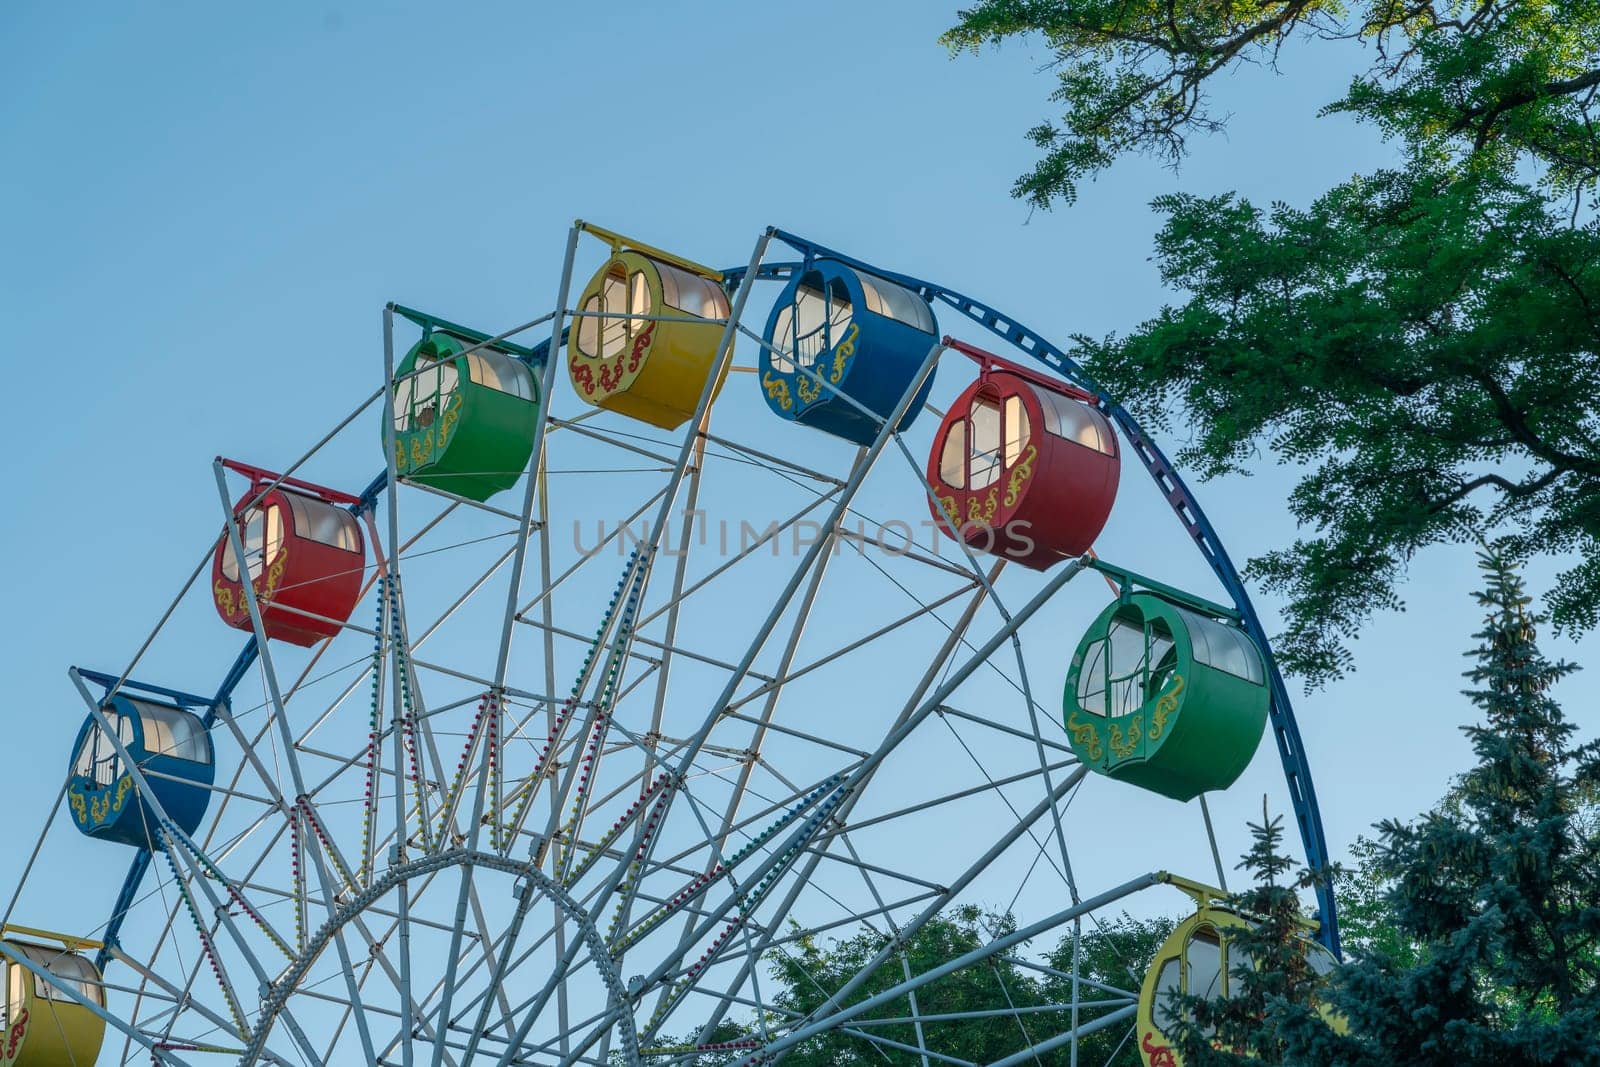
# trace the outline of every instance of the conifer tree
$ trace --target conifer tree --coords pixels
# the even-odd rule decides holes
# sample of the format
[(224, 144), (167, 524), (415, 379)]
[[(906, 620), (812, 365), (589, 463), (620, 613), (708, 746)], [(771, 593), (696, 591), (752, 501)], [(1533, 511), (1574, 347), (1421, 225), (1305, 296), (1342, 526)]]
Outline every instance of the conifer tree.
[(1511, 1067), (1600, 1065), (1600, 837), (1594, 817), (1600, 758), (1595, 742), (1582, 746), (1550, 689), (1576, 667), (1546, 659), (1536, 643), (1537, 616), (1518, 576), (1500, 554), (1484, 552), (1485, 588), (1476, 596), (1486, 615), (1465, 695), (1482, 711), (1482, 722), (1465, 728), (1478, 758), (1439, 807), (1414, 822), (1381, 822), (1371, 862), (1394, 936), (1369, 939), (1321, 988), (1296, 958), (1287, 921), (1296, 909), (1294, 885), (1276, 886), (1290, 866), (1278, 853), (1274, 823), (1253, 827), (1257, 842), (1243, 865), (1257, 873), (1257, 886), (1236, 899), (1238, 906), (1261, 917), (1261, 924), (1241, 936), (1259, 967), (1234, 971), (1234, 997), (1212, 1002), (1183, 997), (1173, 1006), (1187, 1014), (1171, 1034), (1188, 1067), (1240, 1067), (1247, 1062), (1324, 1067)]
[(1600, 842), (1587, 801), (1600, 774), (1595, 744), (1574, 746), (1575, 729), (1549, 690), (1576, 667), (1546, 659), (1536, 643), (1537, 616), (1518, 576), (1500, 555), (1487, 551), (1480, 560), (1487, 582), (1476, 598), (1486, 613), (1466, 694), (1484, 715), (1481, 723), (1465, 728), (1478, 758), (1445, 805), (1412, 824), (1390, 821), (1380, 824), (1379, 867), (1392, 882), (1388, 900), (1395, 927), (1420, 948), (1420, 957), (1409, 964), (1378, 951), (1343, 968), (1327, 995), (1350, 1027), (1342, 1036), (1325, 1027), (1300, 1026), (1286, 1046), (1290, 1062), (1366, 1065), (1411, 1064), (1498, 1067), (1600, 1064)]
[(1254, 843), (1239, 865), (1255, 879), (1249, 888), (1229, 898), (1227, 906), (1250, 924), (1224, 931), (1228, 944), (1229, 972), (1226, 996), (1208, 997), (1191, 989), (1188, 996), (1173, 996), (1166, 1010), (1176, 1021), (1168, 1034), (1186, 1067), (1240, 1067), (1287, 1063), (1286, 1037), (1308, 1018), (1316, 1018), (1316, 1003), (1325, 967), (1318, 966), (1320, 951), (1308, 943), (1313, 927), (1301, 909), (1301, 894), (1319, 881), (1316, 873), (1300, 868), (1282, 850), (1282, 816), (1268, 816), (1264, 799), (1262, 822), (1249, 824)]

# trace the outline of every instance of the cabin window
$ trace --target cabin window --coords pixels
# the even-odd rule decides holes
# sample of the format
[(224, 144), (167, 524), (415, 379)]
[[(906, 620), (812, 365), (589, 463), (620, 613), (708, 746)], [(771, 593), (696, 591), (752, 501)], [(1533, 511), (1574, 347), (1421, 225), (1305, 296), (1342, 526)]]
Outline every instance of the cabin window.
[(1265, 680), (1262, 659), (1254, 644), (1241, 628), (1195, 613), (1180, 609), (1190, 636), (1193, 657), (1198, 662), (1258, 685), (1264, 684)]
[(195, 715), (170, 707), (135, 700), (131, 701), (138, 710), (144, 735), (143, 747), (151, 755), (164, 755), (199, 763), (210, 763), (210, 753), (203, 725)]
[(1145, 666), (1148, 662), (1145, 632), (1141, 616), (1135, 608), (1113, 616), (1105, 636), (1090, 647), (1078, 679), (1078, 700), (1080, 708), (1095, 715), (1122, 716), (1137, 710), (1143, 704)]
[[(1208, 1000), (1215, 1000), (1227, 994), (1227, 975), (1224, 970), (1224, 944), (1216, 929), (1209, 925), (1200, 925), (1193, 932), (1183, 947), (1181, 974), (1179, 958), (1169, 958), (1163, 962), (1157, 978), (1151, 1016), (1157, 1027), (1165, 1033), (1173, 1031), (1178, 1017), (1170, 1003), (1172, 996), (1179, 993)], [(1249, 959), (1228, 943), (1227, 956), (1234, 966), (1252, 966)]]
[(1148, 676), (1145, 685), (1145, 700), (1153, 699), (1165, 689), (1177, 667), (1177, 647), (1169, 626), (1164, 619), (1150, 619), (1147, 632), (1148, 650), (1146, 661), (1149, 665)]
[(1231, 938), (1226, 942), (1225, 949), (1227, 971), (1224, 984), (1227, 995), (1234, 996), (1239, 994), (1242, 989), (1240, 975), (1242, 971), (1255, 971), (1254, 960), (1248, 950)]
[[(34, 964), (46, 971), (75, 993), (76, 997), (60, 990), (38, 974), (33, 974), (35, 997), (58, 1002), (77, 1003), (88, 1001), (104, 1007), (104, 995), (98, 974), (87, 959), (70, 952), (52, 950), (30, 945), (14, 945)], [(14, 1006), (20, 1008), (20, 997), (12, 997)], [(12, 970), (20, 972), (22, 968), (13, 965)]]
[[(582, 309), (583, 315), (576, 324), (575, 340), (576, 346), (581, 354), (591, 357), (598, 356), (599, 349), (600, 319), (591, 316), (598, 315), (600, 304), (599, 295), (588, 298)], [(602, 283), (603, 289), (606, 283)]]
[[(603, 315), (615, 316), (631, 314), (627, 276), (624, 268), (620, 264), (604, 277), (599, 294), (592, 299), (584, 311)], [(599, 343), (593, 354), (599, 357), (608, 358), (624, 350), (633, 333), (633, 321), (623, 318), (597, 318)]]
[(617, 262), (605, 275), (598, 293), (589, 298), (582, 310), (586, 317), (580, 320), (578, 332), (578, 347), (581, 354), (594, 358), (611, 358), (629, 349), (637, 336), (650, 326), (650, 320), (631, 316), (647, 316), (651, 314), (651, 296), (648, 281), (643, 272), (635, 270), (630, 277), (623, 265)]
[(466, 355), (470, 380), (475, 384), (531, 401), (533, 396), (531, 373), (527, 366), (507, 354), (489, 349), (482, 349)]
[(424, 430), (434, 425), (441, 417), (458, 385), (458, 372), (451, 353), (442, 349), (437, 349), (445, 358), (430, 356), (426, 348), (419, 353), (412, 370), (395, 387), (395, 424), (397, 432), (410, 432)]
[(284, 495), (289, 502), (293, 513), (294, 530), (297, 536), (351, 552), (360, 552), (357, 519), (343, 508), (317, 499), (286, 491)]
[[(122, 763), (115, 744), (99, 724), (95, 723), (85, 737), (74, 763), (74, 776), (90, 781), (93, 788), (102, 789), (114, 784), (122, 775)], [(131, 719), (109, 707), (103, 709), (125, 747), (134, 744), (134, 729)]]
[(957, 472), (943, 473), (944, 480), (953, 487), (981, 490), (995, 483), (1000, 477), (1002, 465), (1008, 469), (1019, 460), (1031, 439), (1031, 423), (1020, 397), (1013, 395), (1000, 400), (979, 394), (971, 403), (966, 419), (955, 425), (962, 428), (959, 438), (953, 425), (941, 457), (941, 472), (948, 472), (954, 461), (952, 442), (964, 440), (968, 466), (963, 476)]
[(994, 483), (999, 477), (1001, 461), (1001, 406), (995, 400), (980, 396), (975, 398), (969, 410), (970, 436), (968, 483), (971, 490), (980, 490)]
[[(283, 529), (282, 510), (276, 502), (263, 507), (259, 505), (252, 507), (240, 518), (241, 534), (247, 565), (247, 571), (251, 580), (258, 578), (266, 565), (276, 558), (282, 548), (284, 534)], [(230, 535), (223, 558), (222, 569), (224, 576), (231, 581), (240, 582), (240, 571)]]
[(1152, 1015), (1157, 1028), (1165, 1033), (1171, 1030), (1177, 1018), (1172, 1009), (1170, 1000), (1173, 996), (1181, 993), (1181, 960), (1173, 956), (1163, 963), (1157, 977)]
[(1014, 394), (1006, 397), (1004, 407), (1005, 449), (1005, 465), (1009, 467), (1015, 464), (1030, 441), (1030, 426), (1028, 417), (1020, 396)]
[(1087, 651), (1084, 663), (1079, 673), (1077, 691), (1078, 706), (1085, 711), (1098, 716), (1106, 715), (1106, 670), (1105, 655), (1108, 641), (1103, 639), (1093, 643)]
[[(794, 349), (795, 304), (790, 304), (782, 307), (776, 315), (766, 351), (774, 369), (782, 373), (793, 373), (794, 365), (791, 357)], [(796, 300), (798, 301), (799, 293), (797, 289)]]
[(624, 321), (627, 328), (627, 338), (629, 342), (650, 327), (651, 322), (636, 317), (654, 314), (648, 280), (643, 271), (636, 271), (630, 275), (627, 315), (635, 317)]
[(1139, 615), (1135, 612), (1130, 620), (1119, 616), (1114, 619), (1107, 636), (1108, 715), (1116, 716), (1128, 715), (1139, 710), (1145, 703), (1150, 661), (1146, 630)]
[(942, 449), (939, 468), (941, 481), (950, 487), (961, 489), (966, 487), (966, 470), (967, 448), (966, 436), (967, 422), (963, 419), (951, 425)]
[(720, 286), (709, 279), (660, 262), (656, 264), (661, 281), (663, 303), (671, 308), (702, 319), (726, 319), (730, 313), (726, 295)]
[(931, 310), (926, 302), (913, 291), (873, 275), (857, 272), (867, 308), (874, 313), (899, 321), (930, 335), (934, 333), (936, 328)]
[(774, 368), (783, 373), (794, 373), (796, 363), (808, 369), (813, 368), (822, 354), (831, 350), (848, 335), (853, 314), (853, 308), (848, 289), (840, 278), (825, 284), (820, 273), (813, 272), (805, 277), (797, 288), (793, 302), (780, 311), (774, 325), (771, 356)]
[(1112, 618), (1105, 637), (1090, 647), (1079, 675), (1077, 693), (1079, 707), (1092, 714), (1119, 716), (1133, 713), (1165, 688), (1177, 666), (1177, 647), (1170, 628), (1160, 617), (1145, 620), (1137, 608), (1128, 608)]
[(1192, 934), (1185, 951), (1188, 974), (1187, 979), (1187, 995), (1214, 1001), (1224, 995), (1223, 983), (1222, 950), (1217, 932), (1209, 926), (1200, 926)]
[(0, 984), (3, 984), (3, 1004), (0, 1004), (0, 1032), (7, 1031), (12, 1020), (18, 1017), (23, 1007), (25, 969), (6, 958), (0, 961)]
[(1102, 415), (1088, 405), (1063, 394), (1030, 384), (1029, 387), (1039, 402), (1043, 413), (1045, 431), (1108, 455), (1117, 455), (1115, 435)]

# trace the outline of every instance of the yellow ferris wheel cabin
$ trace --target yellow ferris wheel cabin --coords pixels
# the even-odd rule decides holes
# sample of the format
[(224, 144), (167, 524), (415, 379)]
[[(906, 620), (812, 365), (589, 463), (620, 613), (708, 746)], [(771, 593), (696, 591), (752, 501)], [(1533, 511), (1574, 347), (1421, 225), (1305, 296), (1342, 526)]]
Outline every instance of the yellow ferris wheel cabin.
[[(1198, 909), (1176, 926), (1156, 952), (1147, 970), (1137, 1004), (1135, 1037), (1139, 1054), (1145, 1067), (1184, 1067), (1184, 1061), (1168, 1033), (1174, 1029), (1173, 999), (1175, 994), (1214, 999), (1240, 994), (1239, 969), (1255, 967), (1253, 961), (1236, 939), (1239, 933), (1254, 926), (1253, 918), (1229, 906), (1226, 892), (1170, 873), (1162, 880), (1192, 897)], [(1316, 924), (1307, 922), (1304, 942), (1306, 961), (1314, 973), (1325, 978), (1340, 962), (1326, 947), (1311, 938)], [(1325, 1006), (1319, 1010), (1334, 1028), (1343, 1031), (1347, 1023)]]
[(98, 942), (9, 924), (0, 930), (4, 948), (0, 955), (0, 1047), (0, 1067), (80, 1067), (96, 1063), (103, 1041), (106, 1022), (86, 1005), (106, 1006), (101, 976), (94, 964), (76, 950), (101, 948)]
[[(612, 245), (612, 256), (591, 278), (579, 297), (576, 321), (568, 340), (568, 371), (574, 389), (584, 401), (670, 431), (693, 416), (713, 368), (730, 310), (720, 272), (587, 224), (579, 224), (587, 232)], [(725, 366), (712, 393), (720, 390), (727, 372)]]

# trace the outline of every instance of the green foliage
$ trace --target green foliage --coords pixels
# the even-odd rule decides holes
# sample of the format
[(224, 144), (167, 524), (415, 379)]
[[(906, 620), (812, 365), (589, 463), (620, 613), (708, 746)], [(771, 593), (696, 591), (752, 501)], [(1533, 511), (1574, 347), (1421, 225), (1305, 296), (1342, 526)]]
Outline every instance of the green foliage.
[[(784, 1011), (808, 1015), (822, 1007), (831, 994), (856, 975), (888, 941), (884, 934), (862, 933), (825, 947), (809, 939), (773, 963), (773, 977), (783, 984), (773, 1002)], [(844, 1004), (856, 1003), (968, 952), (1014, 928), (1009, 917), (987, 916), (969, 905), (924, 926), (908, 943), (903, 960), (892, 955)], [(916, 992), (918, 1014), (924, 1015), (1038, 1006), (1043, 1003), (1033, 978), (1013, 964), (998, 960), (959, 971)], [(928, 1024), (927, 1040), (940, 1052), (975, 1062), (989, 1062), (1025, 1046), (1022, 1029), (1042, 1033), (1041, 1020), (997, 1015), (990, 1018)], [(867, 1041), (834, 1030), (802, 1044), (785, 1059), (799, 1067), (845, 1067), (853, 1064), (920, 1063), (917, 1053), (875, 1048)], [(918, 1038), (911, 1023), (860, 1027), (873, 1034), (915, 1050)], [(911, 1016), (910, 998), (871, 1014), (877, 1018), (901, 1018)]]
[[(1593, 814), (1600, 763), (1595, 744), (1573, 746), (1574, 729), (1548, 690), (1574, 668), (1546, 660), (1536, 644), (1536, 623), (1520, 581), (1503, 557), (1485, 553), (1486, 588), (1477, 596), (1487, 615), (1469, 678), (1475, 687), (1467, 693), (1483, 714), (1482, 723), (1465, 728), (1478, 758), (1443, 804), (1414, 823), (1386, 821), (1360, 854), (1361, 881), (1343, 881), (1351, 956), (1320, 995), (1344, 1025), (1330, 1026), (1309, 998), (1294, 993), (1292, 969), (1285, 987), (1241, 1004), (1190, 1005), (1196, 1024), (1184, 1038), (1195, 1045), (1190, 1067), (1239, 1063), (1210, 1048), (1198, 1028), (1214, 1024), (1225, 1046), (1251, 1049), (1278, 1063), (1375, 1067), (1402, 1064), (1497, 1067), (1600, 1064), (1600, 837)], [(1284, 964), (1254, 948), (1263, 975)]]
[(1058, 85), (1050, 97), (1064, 113), (1028, 132), (1044, 156), (1014, 187), (1014, 194), (1044, 208), (1074, 199), (1078, 182), (1130, 152), (1152, 153), (1174, 165), (1183, 158), (1188, 135), (1215, 131), (1225, 124), (1207, 103), (1208, 81), (1245, 63), (1276, 64), (1286, 44), (1297, 38), (1310, 42), (1364, 41), (1372, 46), (1372, 65), (1329, 110), (1356, 114), (1403, 141), (1415, 159), (1442, 163), (1470, 156), (1498, 166), (1528, 154), (1546, 163), (1545, 181), (1565, 191), (1591, 185), (1600, 173), (1600, 146), (1590, 125), (1593, 90), (1600, 85), (1600, 9), (1590, 0), (1498, 4), (1455, 0), (1409, 3), (1381, 0), (1350, 6), (1336, 0), (979, 0), (941, 40), (954, 51), (971, 51), (1019, 37), (1038, 35), (1052, 51)]
[(1361, 835), (1350, 848), (1351, 860), (1341, 868), (1334, 881), (1342, 945), (1346, 954), (1355, 958), (1382, 956), (1403, 967), (1415, 965), (1422, 958), (1420, 945), (1397, 928), (1393, 921), (1388, 895), (1393, 891), (1393, 882), (1380, 867), (1382, 855), (1380, 842)]
[(1382, 823), (1379, 870), (1393, 881), (1389, 902), (1397, 930), (1421, 946), (1420, 957), (1409, 963), (1379, 951), (1346, 969), (1330, 997), (1351, 1022), (1348, 1036), (1306, 1033), (1301, 1052), (1310, 1058), (1334, 1055), (1356, 1065), (1387, 1063), (1406, 1048), (1428, 1050), (1428, 1062), (1484, 1064), (1600, 1064), (1600, 879), (1600, 836), (1584, 812), (1600, 767), (1594, 746), (1572, 746), (1573, 727), (1548, 689), (1575, 668), (1546, 660), (1536, 644), (1536, 623), (1521, 582), (1502, 557), (1485, 554), (1486, 589), (1477, 596), (1487, 615), (1471, 671), (1469, 696), (1483, 713), (1483, 723), (1466, 728), (1479, 761), (1462, 778), (1453, 804), (1412, 823)]
[(1301, 909), (1300, 894), (1320, 881), (1316, 872), (1295, 869), (1294, 862), (1282, 852), (1282, 817), (1268, 817), (1264, 806), (1262, 823), (1249, 825), (1254, 843), (1239, 866), (1253, 874), (1253, 885), (1228, 899), (1229, 908), (1250, 919), (1250, 926), (1229, 931), (1229, 996), (1209, 999), (1202, 995), (1171, 995), (1170, 1014), (1177, 1020), (1168, 1033), (1187, 1067), (1245, 1067), (1250, 1064), (1296, 1062), (1288, 1059), (1289, 1039), (1282, 1030), (1285, 1023), (1291, 1031), (1309, 1020), (1319, 1021), (1316, 1002), (1324, 981), (1313, 965), (1306, 918)]
[[(1543, 658), (1523, 585), (1503, 555), (1483, 555), (1485, 621), (1467, 678), (1483, 721), (1466, 729), (1478, 759), (1434, 810), (1414, 823), (1384, 822), (1376, 839), (1358, 842), (1351, 869), (1336, 872), (1349, 961), (1328, 980), (1319, 976), (1300, 902), (1319, 877), (1283, 855), (1283, 821), (1263, 815), (1242, 864), (1254, 881), (1227, 903), (1251, 925), (1229, 931), (1229, 997), (1173, 997), (1168, 1034), (1188, 1067), (1283, 1065), (1498, 1067), (1600, 1064), (1600, 760), (1600, 743), (1574, 746), (1574, 729), (1549, 690), (1575, 668)], [(979, 1064), (1002, 1058), (1065, 1029), (1074, 972), (1105, 985), (1135, 991), (1173, 923), (1124, 917), (1108, 925), (1086, 926), (1076, 950), (1070, 932), (1046, 955), (1042, 970), (999, 957), (957, 972), (918, 990), (918, 1014), (981, 1013), (977, 1018), (923, 1023), (930, 1048)], [(884, 935), (863, 933), (827, 945), (803, 938), (772, 964), (771, 1017), (748, 1024), (723, 1024), (711, 1041), (736, 1041), (817, 1013), (891, 941)], [(968, 906), (927, 923), (842, 1002), (850, 1005), (956, 958), (1015, 928), (1011, 920)], [(806, 1067), (919, 1063), (915, 1028), (903, 1020), (913, 1010), (908, 997), (805, 1043), (786, 1057)], [(1138, 1067), (1138, 1053), (1119, 1024), (1083, 1040), (1079, 1062)], [(744, 1053), (708, 1051), (685, 1061), (704, 1067), (733, 1062)], [(1064, 1048), (1038, 1056), (1040, 1067), (1062, 1067), (1069, 1055)], [(1111, 1005), (1084, 1005), (1085, 1023), (1113, 1009)], [(1083, 1001), (1105, 998), (1084, 984)], [(874, 1044), (862, 1032), (896, 1044)]]
[(985, 0), (964, 13), (945, 41), (954, 49), (1039, 32), (1057, 52), (1063, 120), (1033, 132), (1046, 155), (1015, 191), (1040, 206), (1072, 198), (1076, 182), (1128, 151), (1156, 151), (1176, 163), (1189, 133), (1218, 125), (1204, 107), (1207, 80), (1243, 61), (1274, 61), (1290, 37), (1366, 39), (1374, 65), (1328, 108), (1374, 124), (1399, 147), (1397, 166), (1341, 183), (1303, 207), (1258, 207), (1233, 195), (1161, 197), (1156, 257), (1165, 282), (1188, 295), (1126, 336), (1079, 340), (1083, 362), (1108, 392), (1158, 428), (1176, 414), (1190, 439), (1178, 458), (1207, 477), (1239, 470), (1265, 453), (1304, 472), (1288, 503), (1307, 535), (1250, 563), (1246, 575), (1288, 599), (1287, 628), (1275, 646), (1281, 665), (1316, 686), (1350, 669), (1349, 642), (1373, 611), (1404, 607), (1397, 590), (1415, 553), (1437, 543), (1476, 541), (1487, 532), (1513, 560), (1558, 553), (1575, 556), (1550, 603), (1557, 626), (1581, 631), (1600, 623), (1600, 458), (1595, 446), (1600, 378), (1600, 225), (1582, 199), (1600, 176), (1600, 139), (1590, 121), (1600, 85), (1600, 3), (1590, 2), (1403, 4), (1377, 0), (1358, 10), (1330, 2), (1234, 3), (1098, 0)]
[[(1137, 919), (1125, 913), (1107, 922), (1084, 923), (1079, 951), (1079, 976), (1136, 993), (1140, 990), (1149, 964), (1177, 923), (1168, 918)], [(1085, 1035), (1079, 1042), (1079, 1063), (1085, 1067), (1143, 1067), (1127, 1027), (1114, 1026)], [(1065, 936), (1045, 958), (1046, 964), (1059, 974), (1041, 976), (1041, 994), (1048, 1003), (1070, 1003), (1072, 992), (1073, 963), (1074, 947), (1072, 936)], [(1081, 1000), (1103, 999), (1112, 995), (1080, 983)], [(1070, 1060), (1065, 1052), (1046, 1062), (1066, 1064)], [(1094, 1016), (1089, 1012), (1082, 1013), (1085, 1021)]]
[(1475, 531), (1496, 526), (1516, 554), (1581, 550), (1586, 558), (1563, 576), (1555, 607), (1564, 624), (1592, 627), (1600, 601), (1600, 459), (1593, 453), (1600, 366), (1594, 355), (1600, 335), (1600, 228), (1571, 229), (1545, 211), (1537, 193), (1487, 174), (1448, 183), (1395, 171), (1341, 185), (1303, 212), (1280, 204), (1267, 214), (1232, 197), (1170, 196), (1157, 201), (1170, 218), (1157, 243), (1168, 280), (1194, 294), (1185, 306), (1167, 309), (1129, 337), (1086, 344), (1089, 364), (1107, 389), (1159, 426), (1172, 406), (1185, 412), (1195, 437), (1178, 457), (1207, 476), (1243, 469), (1264, 444), (1278, 460), (1308, 469), (1288, 501), (1297, 520), (1318, 533), (1252, 561), (1248, 574), (1291, 600), (1287, 629), (1275, 645), (1280, 662), (1315, 683), (1339, 676), (1350, 664), (1345, 642), (1374, 608), (1400, 608), (1396, 587), (1411, 556), (1428, 545), (1475, 538)]
[[(962, 1011), (990, 1013), (980, 1018), (924, 1022), (924, 1038), (930, 1051), (979, 1063), (992, 1062), (1061, 1032), (1071, 1024), (1069, 1010), (1026, 1011), (1032, 1008), (1071, 1004), (1074, 945), (1070, 931), (1044, 958), (1045, 971), (998, 958), (956, 972), (917, 990), (916, 1012), (923, 1017)], [(890, 942), (883, 934), (863, 933), (826, 944), (806, 936), (772, 961), (766, 995), (775, 1008), (768, 1025), (817, 1012)], [(905, 941), (903, 957), (895, 953), (841, 1004), (855, 1004), (977, 948), (1015, 929), (1011, 917), (988, 914), (970, 904), (933, 919)], [(857, 1032), (826, 1031), (788, 1052), (783, 1061), (801, 1067), (848, 1067), (852, 1065), (920, 1065), (916, 1029), (910, 1022), (876, 1025), (873, 1020), (909, 1018), (913, 1009), (909, 998), (885, 1005), (848, 1025)], [(1124, 915), (1109, 923), (1084, 925), (1078, 950), (1081, 978), (1137, 993), (1150, 960), (1174, 925), (1170, 919), (1137, 919)], [(1112, 1067), (1141, 1067), (1126, 1023), (1089, 1034), (1080, 1043), (1079, 1064)], [(1080, 982), (1080, 1022), (1087, 1023), (1118, 1007), (1093, 1004), (1115, 996)], [(761, 1036), (760, 1021), (722, 1025), (709, 1041), (730, 1042)], [(704, 1067), (737, 1062), (745, 1053), (708, 1051), (683, 1061)], [(1043, 1067), (1066, 1067), (1071, 1058), (1065, 1048), (1038, 1056)], [(653, 1049), (659, 1053), (691, 1047), (688, 1039), (662, 1039)], [(901, 1046), (867, 1041), (862, 1032)]]
[(959, 14), (960, 22), (941, 38), (952, 50), (973, 50), (1017, 36), (1039, 33), (1052, 50), (1059, 84), (1050, 99), (1065, 108), (1060, 120), (1040, 123), (1027, 134), (1044, 155), (1032, 172), (1018, 179), (1012, 194), (1043, 208), (1075, 199), (1078, 181), (1108, 167), (1118, 156), (1130, 151), (1151, 152), (1174, 164), (1183, 156), (1187, 133), (1218, 130), (1223, 122), (1209, 110), (1205, 91), (1207, 79), (1239, 59), (1268, 59), (1295, 30), (1332, 27), (1336, 0), (1276, 2), (1184, 3), (1150, 0), (984, 0)]

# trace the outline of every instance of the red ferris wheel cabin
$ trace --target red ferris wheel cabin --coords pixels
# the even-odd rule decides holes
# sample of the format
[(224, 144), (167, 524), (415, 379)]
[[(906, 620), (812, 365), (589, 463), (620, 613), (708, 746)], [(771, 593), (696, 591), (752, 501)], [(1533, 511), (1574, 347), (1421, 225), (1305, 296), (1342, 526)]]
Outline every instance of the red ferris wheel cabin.
[[(234, 507), (245, 552), (244, 568), (259, 602), (266, 636), (306, 647), (338, 633), (350, 616), (360, 596), (365, 561), (364, 542), (359, 523), (350, 507), (359, 504), (358, 497), (225, 459), (223, 465), (250, 479), (250, 486)], [(212, 590), (218, 613), (229, 625), (250, 632), (253, 627), (242, 585), (240, 565), (226, 531), (214, 554)]]
[(980, 376), (959, 397), (937, 430), (926, 473), (940, 503), (929, 505), (942, 530), (950, 537), (960, 536), (970, 547), (1040, 570), (1089, 549), (1107, 521), (1116, 496), (1120, 471), (1119, 447), (1113, 429), (1091, 394), (975, 347), (946, 337), (943, 343), (975, 360)]

